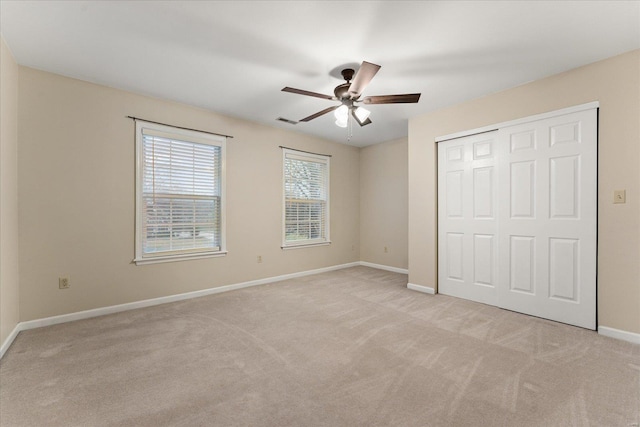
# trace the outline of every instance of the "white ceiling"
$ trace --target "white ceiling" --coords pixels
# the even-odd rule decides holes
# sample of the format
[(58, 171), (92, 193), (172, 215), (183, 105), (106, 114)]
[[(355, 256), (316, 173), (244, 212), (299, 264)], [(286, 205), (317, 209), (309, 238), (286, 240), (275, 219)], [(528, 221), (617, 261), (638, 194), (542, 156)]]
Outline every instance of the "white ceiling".
[[(640, 1), (343, 1), (14, 1), (0, 1), (1, 32), (19, 64), (117, 88), (181, 102), (276, 127), (307, 133), (358, 147), (406, 136), (408, 118), (567, 70), (640, 47)], [(297, 120), (330, 106), (336, 102), (279, 91), (287, 86), (328, 94), (342, 81), (338, 73), (347, 64), (358, 64), (365, 60), (383, 66), (364, 92), (363, 96), (422, 92), (419, 104), (370, 105), (372, 124), (362, 128), (356, 125), (350, 142), (345, 129), (335, 126), (332, 113), (294, 126), (276, 121), (277, 116)]]

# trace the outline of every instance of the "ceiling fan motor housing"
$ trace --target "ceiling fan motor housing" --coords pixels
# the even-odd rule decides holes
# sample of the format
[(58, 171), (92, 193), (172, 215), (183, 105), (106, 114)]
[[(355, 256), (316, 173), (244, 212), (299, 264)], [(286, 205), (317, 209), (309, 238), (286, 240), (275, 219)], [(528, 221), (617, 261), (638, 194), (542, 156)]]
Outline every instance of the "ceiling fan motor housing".
[(347, 100), (351, 98), (351, 96), (348, 91), (351, 85), (350, 83), (345, 83), (340, 85), (339, 85), (334, 89), (334, 93), (337, 99), (341, 101), (343, 101)]
[(351, 99), (351, 95), (349, 93), (349, 89), (351, 85), (351, 81), (355, 73), (354, 69), (348, 68), (342, 70), (341, 73), (346, 82), (337, 86), (334, 90), (334, 93), (337, 99), (343, 101), (349, 99)]
[(343, 105), (347, 100), (351, 100), (352, 98), (351, 94), (349, 94), (349, 89), (351, 85), (351, 81), (355, 73), (355, 69), (348, 68), (342, 70), (341, 73), (346, 82), (337, 86), (334, 90), (334, 93), (337, 99), (343, 102)]

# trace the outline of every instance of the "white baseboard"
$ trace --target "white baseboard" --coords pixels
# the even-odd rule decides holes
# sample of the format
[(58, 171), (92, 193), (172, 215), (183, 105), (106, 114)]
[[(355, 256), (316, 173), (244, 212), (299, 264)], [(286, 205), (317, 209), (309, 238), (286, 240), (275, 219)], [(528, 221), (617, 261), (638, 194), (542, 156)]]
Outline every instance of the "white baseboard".
[(630, 342), (636, 344), (640, 344), (640, 334), (621, 330), (604, 326), (598, 326), (598, 333), (601, 335), (613, 338)]
[(378, 269), (404, 274), (408, 274), (408, 269), (406, 269), (395, 267), (377, 264), (372, 263), (363, 261), (359, 261), (359, 265)]
[(407, 287), (408, 289), (433, 295), (435, 294), (435, 289), (430, 287), (409, 283), (408, 282)]
[[(20, 332), (26, 330), (89, 318), (173, 302), (255, 286), (326, 272), (357, 266), (363, 266), (405, 274), (409, 274), (406, 269), (360, 261), (350, 263), (276, 276), (228, 285), (196, 291), (151, 299), (105, 307), (27, 321), (18, 323), (0, 347), (0, 359), (2, 358)], [(640, 344), (640, 334), (620, 330), (601, 326), (597, 329), (599, 334), (606, 336)], [(434, 288), (416, 284), (408, 283), (406, 288), (429, 294), (435, 294)]]
[(244, 288), (266, 284), (309, 275), (331, 271), (360, 265), (358, 261), (351, 263), (293, 273), (222, 286), (196, 291), (161, 297), (83, 311), (22, 322), (22, 330), (25, 330), (94, 317), (125, 311), (195, 298)]
[(11, 345), (21, 330), (21, 323), (18, 323), (11, 332), (2, 344), (0, 348), (0, 360), (4, 355), (5, 353)]
[(10, 335), (9, 335), (0, 348), (0, 360), (11, 345), (20, 331), (42, 327), (100, 316), (136, 309), (174, 302), (255, 286), (336, 270), (357, 266), (361, 265), (359, 261), (350, 263), (293, 273), (249, 281), (191, 292), (144, 300), (111, 306), (104, 307), (28, 321), (18, 323)]

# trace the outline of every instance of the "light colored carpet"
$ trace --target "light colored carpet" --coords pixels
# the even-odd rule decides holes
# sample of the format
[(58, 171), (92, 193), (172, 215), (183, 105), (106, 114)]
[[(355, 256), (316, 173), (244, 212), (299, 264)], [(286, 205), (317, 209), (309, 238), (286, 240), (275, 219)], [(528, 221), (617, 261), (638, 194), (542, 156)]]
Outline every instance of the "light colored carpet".
[(0, 422), (2, 426), (417, 426), (633, 426), (640, 422), (640, 346), (603, 337), (593, 332), (442, 295), (430, 296), (405, 289), (407, 276), (364, 267), (357, 267), (185, 301), (22, 332), (0, 363)]

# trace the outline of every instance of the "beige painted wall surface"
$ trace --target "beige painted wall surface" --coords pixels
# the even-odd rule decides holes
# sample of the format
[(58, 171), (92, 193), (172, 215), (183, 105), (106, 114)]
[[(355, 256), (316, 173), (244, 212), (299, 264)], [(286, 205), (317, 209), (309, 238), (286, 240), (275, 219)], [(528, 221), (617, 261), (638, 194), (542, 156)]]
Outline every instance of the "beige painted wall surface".
[[(365, 147), (360, 150), (360, 236), (361, 242), (360, 253), (362, 261), (405, 269), (408, 267), (408, 165), (407, 161), (408, 147), (408, 140), (404, 138), (384, 143)], [(387, 246), (388, 252), (383, 251)]]
[[(460, 104), (412, 119), (409, 125), (409, 282), (434, 287), (437, 277), (436, 236), (437, 224), (436, 137), (594, 101), (600, 101), (599, 124), (598, 216), (598, 325), (640, 334), (640, 68), (640, 49), (628, 53), (492, 95)], [(627, 204), (612, 204), (615, 189), (626, 189)]]
[(19, 321), (19, 279), (18, 256), (18, 156), (17, 152), (18, 130), (18, 67), (11, 53), (4, 40), (0, 36), (0, 344), (4, 343), (6, 339)]
[[(20, 67), (19, 139), (20, 245), (20, 317), (22, 321), (158, 297), (352, 262), (359, 260), (359, 152), (358, 148), (227, 117), (181, 104), (150, 98), (27, 68)], [(127, 115), (235, 136), (227, 145), (227, 248), (229, 252), (226, 257), (138, 266), (131, 264), (134, 253), (134, 123)], [(331, 155), (331, 246), (281, 251), (282, 191), (282, 153), (279, 145)], [(70, 290), (58, 290), (58, 278), (61, 274), (70, 276)], [(256, 263), (258, 254), (264, 263)]]

